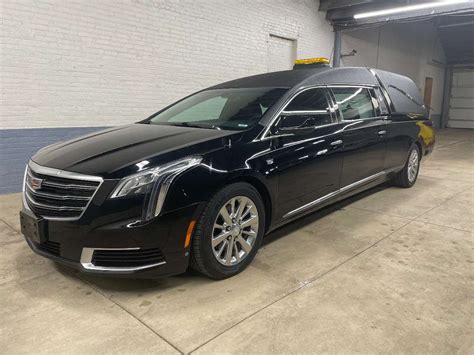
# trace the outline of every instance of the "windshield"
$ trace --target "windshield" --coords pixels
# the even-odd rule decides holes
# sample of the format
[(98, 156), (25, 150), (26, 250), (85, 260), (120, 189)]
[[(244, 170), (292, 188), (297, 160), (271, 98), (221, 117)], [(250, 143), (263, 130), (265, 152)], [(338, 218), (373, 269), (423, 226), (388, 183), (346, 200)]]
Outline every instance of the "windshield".
[(186, 126), (208, 128), (238, 130), (243, 130), (256, 125), (263, 115), (288, 89), (284, 88), (236, 88), (232, 89), (220, 89), (206, 90), (195, 94), (179, 102), (167, 109), (151, 117), (148, 123)]

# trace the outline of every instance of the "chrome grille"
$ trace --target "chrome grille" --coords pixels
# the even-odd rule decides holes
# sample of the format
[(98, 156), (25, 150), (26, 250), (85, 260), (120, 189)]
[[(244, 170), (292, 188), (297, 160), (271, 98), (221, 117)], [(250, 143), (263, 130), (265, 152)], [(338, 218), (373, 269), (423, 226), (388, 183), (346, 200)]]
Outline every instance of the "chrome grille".
[(80, 218), (86, 209), (103, 180), (99, 177), (79, 174), (40, 166), (32, 162), (30, 162), (25, 175), (24, 191), (25, 201), (28, 207), (37, 215), (50, 219), (74, 220)]

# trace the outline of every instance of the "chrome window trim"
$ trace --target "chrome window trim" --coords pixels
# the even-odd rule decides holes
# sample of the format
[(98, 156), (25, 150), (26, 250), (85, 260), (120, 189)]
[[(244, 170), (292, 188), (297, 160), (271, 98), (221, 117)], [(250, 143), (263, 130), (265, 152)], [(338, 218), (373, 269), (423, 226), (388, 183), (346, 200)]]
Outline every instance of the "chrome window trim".
[(274, 115), (267, 126), (265, 128), (260, 138), (255, 139), (254, 141), (262, 141), (275, 138), (278, 136), (280, 137), (283, 136), (293, 136), (291, 135), (279, 135), (271, 136), (273, 135), (268, 135), (271, 128), (284, 110), (293, 99), (298, 95), (308, 90), (320, 88), (326, 88), (326, 85), (312, 85), (314, 86), (309, 86), (301, 89), (296, 92), (292, 95), (284, 102), (282, 106)]
[(379, 84), (379, 88), (381, 89), (382, 94), (384, 97), (386, 101), (386, 105), (389, 112), (389, 116), (394, 110), (394, 106), (389, 95), (387, 90), (383, 82), (380, 78), (378, 74), (371, 68), (369, 68), (369, 70), (371, 73), (376, 79)]
[(127, 273), (147, 269), (158, 266), (166, 264), (166, 261), (145, 265), (134, 267), (113, 267), (95, 266), (92, 262), (94, 251), (99, 250), (138, 250), (142, 249), (138, 247), (126, 248), (94, 248), (84, 247), (81, 252), (80, 263), (84, 269), (94, 271), (109, 272), (113, 273), (122, 272)]
[(360, 119), (350, 120), (341, 120), (341, 123), (361, 123), (369, 121), (383, 120), (387, 120), (389, 118), (386, 116), (377, 116), (373, 117)]
[[(40, 207), (41, 204), (35, 203), (37, 202), (32, 202), (28, 195), (26, 185), (26, 176), (28, 173), (28, 169), (30, 169), (35, 173), (54, 177), (58, 177), (66, 179), (71, 179), (88, 181), (99, 182), (95, 190), (86, 206), (82, 207), (81, 206), (82, 212), (79, 216), (73, 217), (50, 217), (40, 216), (46, 220), (65, 221), (72, 221), (79, 220), (84, 214), (96, 195), (102, 185), (103, 181), (104, 181), (102, 177), (89, 175), (78, 173), (42, 166), (30, 160), (26, 168), (25, 172), (25, 176), (23, 184), (23, 200), (24, 206), (28, 211), (34, 212), (29, 208), (27, 200), (31, 202)], [(56, 210), (69, 210), (65, 208), (60, 209), (60, 208)]]
[(319, 198), (286, 213), (283, 217), (283, 219), (287, 218), (316, 206), (329, 199), (364, 184), (375, 180), (380, 177), (388, 174), (392, 172), (403, 168), (403, 166), (399, 166), (401, 167), (396, 167), (391, 169), (385, 170), (345, 186), (341, 188)]
[(282, 113), (282, 114), (290, 116), (295, 115), (300, 115), (309, 114), (307, 115), (313, 114), (317, 114), (326, 113), (329, 111), (327, 110), (310, 110), (292, 111), (287, 111), (283, 110)]
[[(263, 133), (260, 133), (261, 138), (257, 138), (253, 141), (261, 141), (288, 136), (294, 136), (285, 134), (283, 135), (271, 135), (269, 131), (275, 122), (285, 109), (288, 105), (295, 97), (303, 92), (308, 90), (320, 88), (327, 89), (333, 87), (359, 88), (363, 88), (372, 89), (379, 86), (370, 84), (358, 85), (336, 84), (318, 84), (302, 88), (289, 97), (283, 104), (279, 110), (275, 113), (270, 121), (263, 131)], [(315, 130), (321, 128), (339, 124), (341, 123), (341, 118), (337, 113), (336, 115), (337, 106), (332, 96), (331, 95), (332, 91), (330, 90), (326, 92), (327, 94), (327, 98), (330, 108), (330, 113), (337, 121), (330, 124), (315, 127)]]
[(344, 88), (358, 88), (367, 89), (370, 97), (373, 109), (375, 116), (371, 117), (355, 119), (356, 120), (346, 120), (339, 109), (334, 93), (331, 88), (341, 88), (341, 86), (333, 85), (328, 85), (328, 89), (330, 89), (331, 95), (332, 93), (331, 97), (334, 101), (334, 108), (336, 113), (338, 117), (342, 123), (347, 122), (365, 122), (370, 120), (381, 119), (379, 118), (383, 116), (378, 115), (378, 113), (372, 102), (372, 94), (371, 89), (375, 89), (373, 88), (377, 86), (359, 85), (354, 85), (344, 86)]

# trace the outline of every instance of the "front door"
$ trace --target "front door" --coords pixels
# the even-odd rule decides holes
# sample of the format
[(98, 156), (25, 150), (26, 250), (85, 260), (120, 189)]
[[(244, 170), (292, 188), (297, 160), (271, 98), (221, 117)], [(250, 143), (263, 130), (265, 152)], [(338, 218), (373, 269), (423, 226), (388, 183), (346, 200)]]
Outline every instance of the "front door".
[(382, 117), (378, 116), (374, 108), (373, 101), (374, 99), (369, 90), (370, 89), (359, 87), (334, 87), (332, 90), (337, 106), (339, 113), (342, 118), (344, 126), (342, 135), (344, 156), (343, 161), (343, 167), (341, 181), (341, 188), (361, 184), (383, 172), (386, 150), (386, 120)]
[[(281, 137), (273, 140), (273, 147), (268, 156), (273, 162), (279, 182), (278, 219), (295, 216), (317, 205), (318, 200), (339, 189), (339, 183), (342, 167), (342, 135), (335, 116), (331, 111), (326, 90), (322, 88), (314, 88), (303, 91), (290, 102), (282, 113), (279, 121)], [(301, 126), (303, 132), (291, 135), (284, 135), (285, 125), (294, 127)]]

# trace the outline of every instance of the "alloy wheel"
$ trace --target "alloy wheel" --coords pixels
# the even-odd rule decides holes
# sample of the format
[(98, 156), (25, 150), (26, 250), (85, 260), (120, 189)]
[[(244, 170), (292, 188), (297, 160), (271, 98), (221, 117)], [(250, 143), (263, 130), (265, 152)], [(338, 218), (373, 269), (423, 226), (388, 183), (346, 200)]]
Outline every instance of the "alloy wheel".
[(418, 152), (416, 149), (413, 149), (409, 157), (408, 163), (408, 167), (407, 171), (408, 175), (408, 179), (410, 183), (413, 183), (416, 178), (418, 170), (419, 165), (419, 161)]
[(236, 196), (227, 201), (221, 208), (215, 220), (213, 229), (211, 242), (214, 255), (218, 262), (226, 266), (232, 266), (240, 263), (250, 252), (254, 246), (257, 236), (259, 224), (259, 218), (258, 211), (254, 203), (250, 198), (243, 196)]

